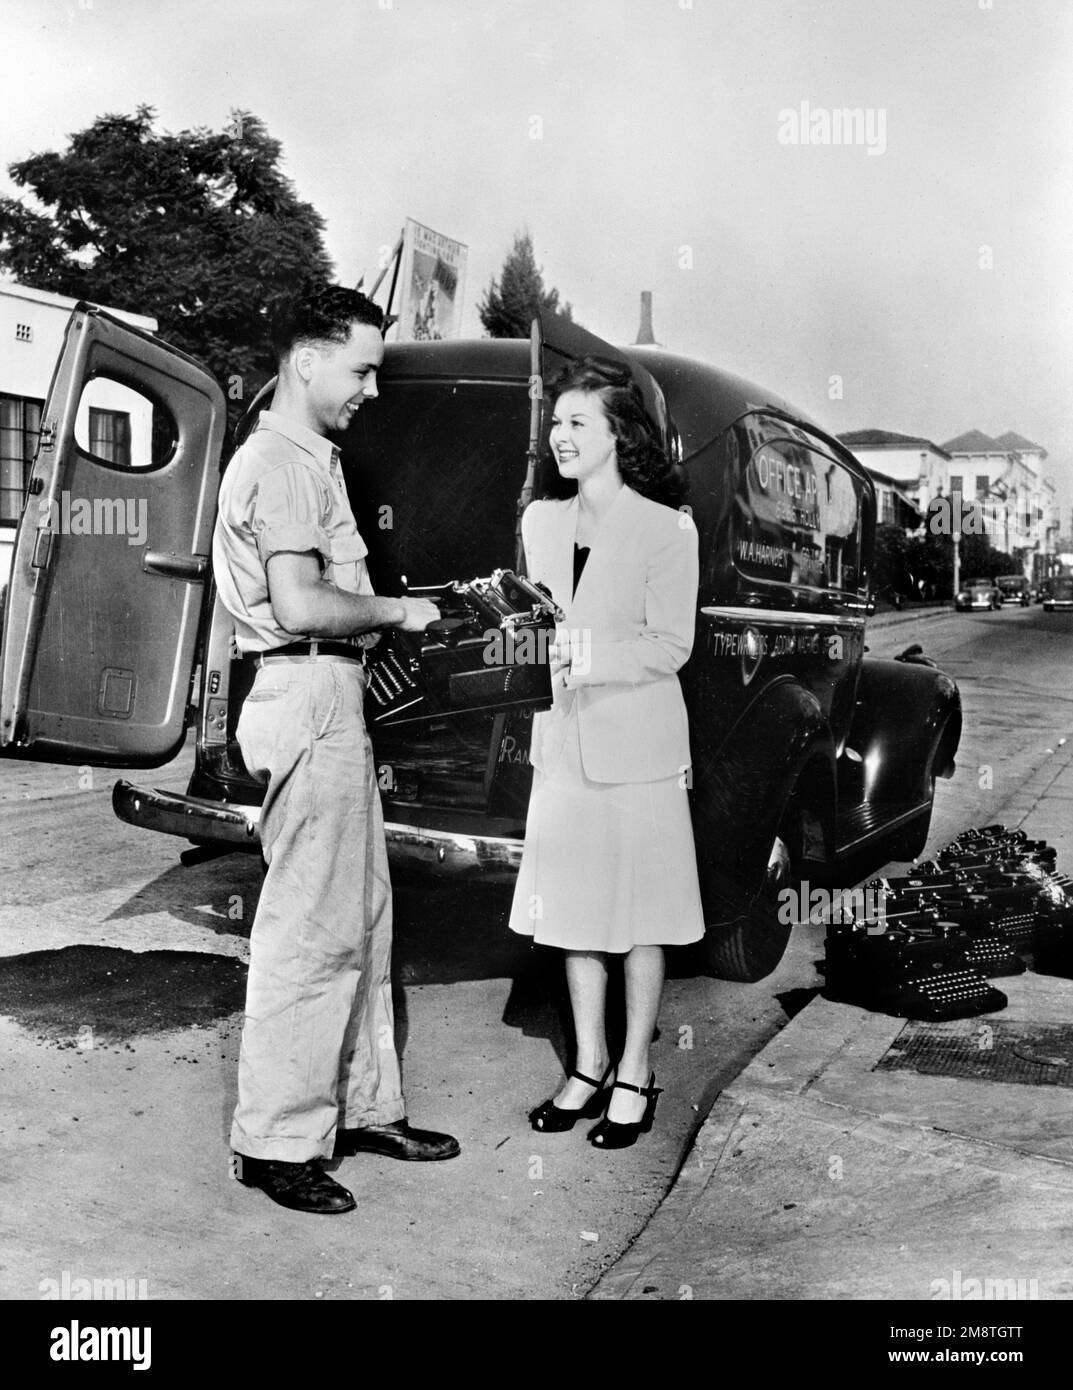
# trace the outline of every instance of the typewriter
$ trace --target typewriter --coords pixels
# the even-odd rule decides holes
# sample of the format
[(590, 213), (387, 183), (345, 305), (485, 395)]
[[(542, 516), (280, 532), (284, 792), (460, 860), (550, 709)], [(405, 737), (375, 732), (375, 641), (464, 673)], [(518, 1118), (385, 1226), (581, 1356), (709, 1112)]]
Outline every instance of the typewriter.
[(994, 963), (1001, 964), (1001, 973), (1015, 973), (1010, 961), (1016, 961), (1016, 971), (1025, 967), (1003, 943), (984, 943), (984, 949), (932, 911), (901, 919), (899, 925), (877, 934), (865, 922), (851, 921), (834, 925), (826, 941), (826, 972), (824, 994), (831, 999), (909, 1019), (944, 1021), (991, 1013), (1006, 1007), (1008, 998), (984, 978)]
[(987, 935), (999, 937), (1020, 953), (1032, 954), (1037, 972), (1073, 974), (1073, 880), (1056, 870), (1056, 851), (1044, 841), (1030, 840), (1024, 832), (995, 825), (966, 831), (940, 851), (935, 861), (916, 865), (910, 877), (875, 880), (871, 887), (882, 887), (887, 901), (918, 908), (933, 907), (978, 938)]
[(1055, 850), (1044, 842), (1030, 840), (1025, 832), (994, 825), (965, 831), (930, 861), (915, 865), (910, 875), (875, 879), (866, 884), (863, 900), (883, 903), (882, 919), (859, 916), (831, 927), (827, 940), (826, 995), (835, 999), (911, 1018), (938, 1021), (972, 1016), (1005, 1007), (1007, 996), (987, 983), (987, 979), (1023, 973), (1027, 954), (1039, 972), (1073, 976), (1073, 880), (1057, 872)]
[(557, 624), (564, 617), (546, 590), (509, 570), (495, 570), (490, 577), (408, 590), (408, 596), (430, 598), (441, 614), (421, 635), (390, 629), (369, 653), (369, 679), (365, 700), (366, 722), (376, 726), (401, 725), (463, 714), (477, 710), (548, 709), (552, 702), (549, 655)]
[(1041, 897), (1037, 915), (1033, 965), (1037, 973), (1073, 978), (1073, 882), (1065, 877), (1061, 884), (1049, 885), (1053, 891)]
[(929, 878), (891, 878), (876, 880), (869, 884), (874, 896), (880, 891), (888, 912), (935, 911), (941, 918), (972, 938), (992, 937), (1007, 943), (1013, 951), (1030, 950), (1035, 937), (1038, 884), (1030, 876), (1004, 872), (987, 875), (934, 875)]

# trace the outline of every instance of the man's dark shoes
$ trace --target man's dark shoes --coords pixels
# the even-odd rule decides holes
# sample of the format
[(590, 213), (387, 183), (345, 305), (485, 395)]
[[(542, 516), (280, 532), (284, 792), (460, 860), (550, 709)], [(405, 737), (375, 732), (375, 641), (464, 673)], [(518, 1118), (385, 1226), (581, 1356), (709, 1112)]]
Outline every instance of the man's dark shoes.
[(274, 1201), (282, 1206), (299, 1211), (320, 1214), (341, 1214), (353, 1210), (356, 1205), (353, 1195), (344, 1187), (327, 1175), (315, 1159), (300, 1163), (260, 1159), (234, 1154), (235, 1176), (245, 1185), (260, 1188)]
[(460, 1143), (450, 1135), (413, 1128), (406, 1119), (389, 1124), (337, 1130), (334, 1156), (338, 1158), (347, 1157), (360, 1153), (373, 1153), (408, 1161), (435, 1161), (453, 1158), (460, 1153)]

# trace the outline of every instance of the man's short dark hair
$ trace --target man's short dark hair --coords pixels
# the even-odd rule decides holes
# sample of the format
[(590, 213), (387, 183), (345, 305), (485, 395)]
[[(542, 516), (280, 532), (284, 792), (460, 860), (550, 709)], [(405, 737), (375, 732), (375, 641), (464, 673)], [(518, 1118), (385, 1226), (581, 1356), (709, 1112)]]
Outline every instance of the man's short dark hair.
[(296, 344), (303, 343), (346, 343), (353, 322), (368, 324), (382, 331), (384, 323), (384, 311), (360, 291), (337, 285), (321, 285), (304, 290), (283, 304), (273, 318), (271, 326), (271, 340), (278, 361), (282, 361)]

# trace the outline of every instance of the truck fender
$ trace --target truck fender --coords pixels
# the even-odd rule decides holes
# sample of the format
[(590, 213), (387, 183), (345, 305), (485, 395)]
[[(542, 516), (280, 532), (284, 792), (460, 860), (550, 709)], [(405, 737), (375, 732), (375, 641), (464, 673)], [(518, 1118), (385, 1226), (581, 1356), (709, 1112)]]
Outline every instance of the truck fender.
[(715, 748), (704, 745), (704, 721), (693, 716), (693, 819), (702, 896), (707, 922), (727, 921), (746, 913), (763, 886), (772, 847), (792, 795), (808, 808), (814, 835), (828, 850), (810, 847), (809, 856), (823, 858), (832, 845), (835, 807), (835, 755), (831, 733), (823, 711), (816, 697), (787, 674), (762, 689)]
[(846, 747), (862, 774), (861, 798), (867, 801), (905, 802), (930, 795), (934, 776), (952, 777), (962, 721), (959, 691), (953, 680), (942, 671), (913, 660), (904, 661), (866, 658), (862, 665), (854, 714)]

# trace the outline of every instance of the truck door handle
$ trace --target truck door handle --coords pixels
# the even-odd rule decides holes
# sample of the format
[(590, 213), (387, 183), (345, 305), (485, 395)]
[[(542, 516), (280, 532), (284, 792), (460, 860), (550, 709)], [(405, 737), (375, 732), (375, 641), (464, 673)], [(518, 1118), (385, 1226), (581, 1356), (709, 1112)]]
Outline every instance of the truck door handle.
[(146, 572), (193, 582), (201, 581), (205, 578), (208, 568), (208, 556), (200, 554), (180, 555), (173, 552), (147, 551), (143, 555), (142, 569)]

